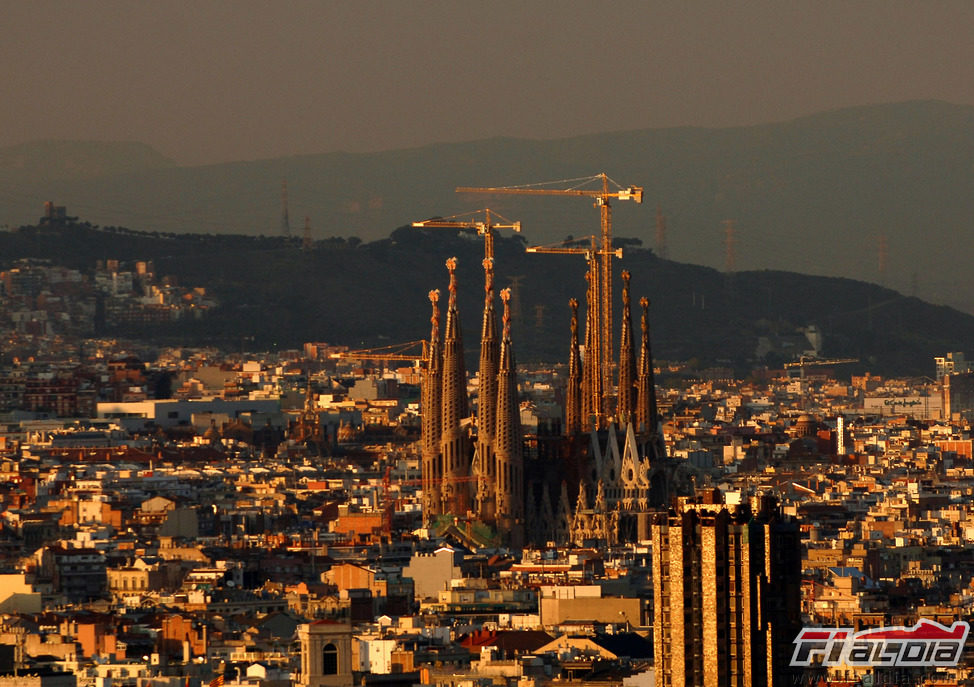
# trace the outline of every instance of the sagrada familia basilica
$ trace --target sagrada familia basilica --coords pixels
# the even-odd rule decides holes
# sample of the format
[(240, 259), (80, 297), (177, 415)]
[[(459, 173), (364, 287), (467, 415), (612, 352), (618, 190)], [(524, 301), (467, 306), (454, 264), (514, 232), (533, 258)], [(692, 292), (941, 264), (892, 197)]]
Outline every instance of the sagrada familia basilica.
[(640, 299), (641, 317), (637, 356), (633, 339), (629, 272), (622, 272), (622, 326), (614, 395), (606, 391), (605, 377), (590, 352), (597, 349), (597, 278), (595, 261), (589, 269), (584, 353), (579, 338), (578, 301), (571, 299), (571, 332), (563, 423), (547, 435), (528, 438), (541, 448), (526, 459), (522, 429), (508, 289), (501, 291), (502, 325), (498, 332), (495, 304), (493, 258), (484, 259), (485, 291), (479, 361), (476, 413), (471, 415), (457, 297), (456, 258), (447, 261), (449, 281), (445, 323), (441, 335), (440, 291), (429, 292), (432, 309), (429, 360), (421, 382), (423, 514), (428, 527), (443, 523), (473, 525), (492, 533), (492, 541), (512, 546), (599, 542), (606, 544), (648, 538), (652, 514), (667, 506), (673, 496), (692, 494), (695, 476), (692, 466), (667, 456), (657, 406), (647, 298)]

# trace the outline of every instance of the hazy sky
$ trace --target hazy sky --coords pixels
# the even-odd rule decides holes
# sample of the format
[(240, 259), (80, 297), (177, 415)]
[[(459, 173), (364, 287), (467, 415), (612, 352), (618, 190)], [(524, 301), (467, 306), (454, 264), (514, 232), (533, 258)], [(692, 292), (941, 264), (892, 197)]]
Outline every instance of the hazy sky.
[(149, 2), (0, 0), (0, 146), (50, 138), (142, 141), (182, 163), (191, 164), (341, 150), (359, 152), (495, 136), (546, 137), (671, 125), (735, 125), (779, 120), (843, 106), (930, 98), (974, 105), (974, 2), (872, 0), (835, 2), (688, 0), (641, 2), (406, 0), (319, 2), (262, 0)]

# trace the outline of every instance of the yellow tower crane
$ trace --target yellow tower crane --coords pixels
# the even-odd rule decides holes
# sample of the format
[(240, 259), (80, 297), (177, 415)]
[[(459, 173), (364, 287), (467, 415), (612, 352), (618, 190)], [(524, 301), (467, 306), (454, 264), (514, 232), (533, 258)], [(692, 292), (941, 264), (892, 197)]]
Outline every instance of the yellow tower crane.
[[(596, 428), (601, 428), (611, 412), (608, 401), (611, 387), (611, 379), (606, 379), (601, 373), (604, 368), (605, 362), (601, 332), (604, 325), (600, 316), (587, 318), (594, 332), (587, 332), (585, 356), (586, 369), (592, 369), (600, 371), (590, 377), (591, 385), (587, 388), (589, 408), (595, 419)], [(603, 252), (599, 246), (598, 237), (593, 235), (554, 244), (526, 247), (526, 252), (542, 254), (576, 254), (584, 256), (588, 264), (589, 297), (588, 307), (599, 310), (602, 301), (599, 296), (599, 259)], [(621, 259), (623, 254), (622, 247), (613, 250), (613, 257)], [(589, 245), (581, 245), (587, 240)]]
[[(512, 229), (516, 232), (521, 232), (521, 222), (512, 222), (489, 208), (442, 218), (435, 218), (411, 223), (413, 227), (422, 228), (432, 227), (437, 228), (476, 229), (478, 234), (484, 237), (485, 251), (484, 259), (493, 259), (494, 252), (493, 247), (494, 229)], [(475, 216), (483, 212), (484, 220), (460, 218)], [(493, 221), (495, 216), (504, 221), (500, 222)]]
[(421, 365), (429, 363), (430, 356), (429, 343), (425, 340), (419, 340), (385, 346), (332, 353), (329, 357), (336, 359), (347, 359), (367, 361), (400, 361), (417, 363)]
[[(622, 187), (614, 182), (604, 172), (594, 176), (518, 186), (496, 187), (456, 187), (456, 193), (463, 193), (569, 196), (594, 198), (594, 206), (600, 210), (601, 242), (599, 253), (601, 264), (596, 279), (599, 283), (599, 328), (600, 332), (598, 368), (601, 372), (602, 388), (611, 389), (612, 349), (612, 279), (611, 260), (615, 252), (612, 247), (611, 200), (630, 200), (640, 204), (643, 198), (643, 188), (634, 186)], [(600, 182), (599, 188), (582, 188), (594, 182)], [(571, 184), (566, 188), (550, 188), (556, 184), (560, 186)], [(615, 186), (615, 190), (609, 190), (610, 182)]]

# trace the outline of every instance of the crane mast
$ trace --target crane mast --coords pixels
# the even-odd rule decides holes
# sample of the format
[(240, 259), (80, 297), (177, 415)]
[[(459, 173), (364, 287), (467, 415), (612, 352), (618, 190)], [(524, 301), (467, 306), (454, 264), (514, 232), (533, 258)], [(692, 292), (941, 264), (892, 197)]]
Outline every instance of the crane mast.
[[(583, 398), (583, 422), (588, 423), (591, 415), (595, 416), (595, 426), (600, 428), (611, 414), (612, 410), (609, 405), (608, 383), (602, 373), (605, 361), (603, 312), (601, 307), (605, 300), (600, 297), (600, 290), (604, 288), (604, 279), (600, 278), (601, 262), (610, 257), (622, 258), (623, 252), (621, 248), (614, 249), (608, 256), (600, 247), (597, 236), (592, 235), (585, 238), (551, 245), (526, 247), (526, 252), (541, 254), (576, 254), (585, 256), (588, 267), (586, 278), (588, 283), (587, 294), (587, 305), (589, 312), (587, 319), (585, 346), (585, 354), (586, 364), (584, 370), (586, 394)], [(589, 243), (588, 247), (566, 244), (579, 243), (587, 239)], [(597, 311), (596, 316), (592, 314), (593, 309)]]
[[(601, 243), (598, 250), (599, 262), (597, 269), (593, 270), (591, 265), (589, 278), (595, 281), (589, 292), (594, 293), (597, 300), (593, 305), (598, 313), (597, 322), (598, 336), (595, 342), (595, 355), (586, 354), (598, 372), (603, 397), (599, 404), (600, 415), (607, 416), (610, 411), (608, 395), (612, 385), (611, 377), (613, 364), (612, 331), (613, 324), (612, 283), (612, 257), (617, 254), (612, 245), (612, 223), (611, 200), (630, 200), (638, 204), (642, 204), (643, 194), (642, 187), (631, 186), (610, 191), (609, 178), (604, 172), (594, 176), (546, 183), (576, 183), (572, 188), (541, 188), (544, 184), (504, 187), (474, 187), (462, 186), (455, 188), (458, 193), (567, 196), (592, 198), (600, 214)], [(579, 188), (594, 181), (600, 182), (600, 188), (594, 189)]]
[[(596, 197), (595, 203), (600, 211), (600, 224), (602, 239), (601, 247), (600, 322), (600, 346), (599, 357), (601, 373), (601, 384), (603, 396), (607, 395), (612, 387), (613, 345), (612, 335), (613, 321), (612, 278), (612, 242), (611, 209), (608, 192), (608, 177), (602, 172), (602, 195)], [(606, 407), (609, 399), (604, 398), (602, 405), (602, 412), (607, 414), (611, 409)]]

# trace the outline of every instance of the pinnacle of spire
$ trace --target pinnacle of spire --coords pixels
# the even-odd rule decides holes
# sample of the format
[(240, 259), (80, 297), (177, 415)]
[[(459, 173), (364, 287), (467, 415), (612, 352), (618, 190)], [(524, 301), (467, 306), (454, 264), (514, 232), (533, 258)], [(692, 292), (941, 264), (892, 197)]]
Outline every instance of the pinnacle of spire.
[(522, 443), (515, 362), (510, 333), (511, 318), (510, 307), (511, 290), (503, 289), (500, 295), (504, 306), (503, 315), (503, 334), (500, 351), (499, 369), (497, 379), (497, 399), (495, 445), (496, 467), (496, 498), (498, 522), (509, 527), (523, 518), (524, 508)]
[(455, 341), (460, 337), (460, 326), (457, 305), (457, 285), (456, 272), (457, 260), (454, 256), (446, 260), (446, 265), (450, 276), (448, 305), (444, 336), (444, 343), (448, 346), (450, 342)]
[(424, 501), (424, 517), (428, 522), (431, 517), (440, 513), (439, 483), (442, 478), (441, 437), (441, 415), (442, 353), (439, 332), (440, 311), (438, 306), (439, 290), (431, 290), (428, 295), (432, 308), (430, 341), (427, 366), (423, 373), (421, 392), (422, 470)]
[(450, 277), (449, 288), (449, 309), (456, 309), (456, 299), (457, 287), (456, 274), (455, 270), (458, 262), (456, 257), (451, 257), (446, 260), (446, 266), (449, 272)]
[[(499, 348), (496, 332), (496, 320), (493, 299), (493, 260), (488, 258), (483, 261), (485, 272), (485, 300), (483, 316), (479, 370), (480, 395), (479, 402), (480, 410), (482, 415), (488, 404), (492, 406), (495, 402), (496, 378), (499, 355)], [(493, 409), (488, 411), (492, 418)]]
[(511, 289), (507, 288), (501, 291), (501, 299), (503, 303), (503, 313), (502, 317), (503, 327), (503, 335), (502, 343), (505, 341), (510, 342), (510, 332), (511, 314), (510, 309)]
[(644, 297), (639, 301), (642, 308), (641, 335), (637, 399), (638, 403), (636, 420), (639, 431), (648, 435), (650, 439), (650, 446), (646, 456), (651, 460), (665, 458), (665, 448), (660, 428), (657, 401), (655, 393), (655, 385), (653, 363), (649, 333), (649, 308), (650, 302), (648, 298)]
[(440, 445), (443, 467), (443, 497), (446, 509), (455, 514), (465, 514), (468, 505), (467, 488), (463, 481), (470, 476), (470, 458), (467, 445), (468, 438), (461, 427), (461, 423), (468, 415), (467, 383), (463, 355), (462, 338), (457, 303), (456, 258), (450, 258), (445, 262), (450, 275), (449, 298), (443, 345), (441, 408), (441, 430)]
[(485, 258), (482, 263), (485, 271), (485, 298), (478, 377), (477, 444), (475, 471), (478, 485), (478, 506), (480, 517), (490, 520), (492, 517), (495, 474), (494, 439), (496, 427), (497, 377), (500, 353), (500, 345), (497, 339), (493, 286), (493, 259)]
[(438, 289), (434, 289), (429, 292), (428, 296), (432, 306), (430, 344), (430, 366), (438, 369), (441, 363), (439, 357), (441, 352), (440, 345), (440, 312), (438, 304), (440, 293)]
[(620, 345), (617, 416), (624, 422), (629, 420), (636, 408), (635, 397), (635, 362), (632, 344), (632, 331), (630, 300), (630, 274), (627, 270), (623, 270), (622, 275), (623, 284), (622, 295), (623, 304), (622, 321), (622, 329), (620, 339)]
[(496, 424), (497, 449), (500, 453), (502, 442), (506, 451), (520, 453), (520, 433), (519, 408), (517, 393), (516, 369), (510, 332), (511, 318), (510, 307), (511, 289), (503, 289), (500, 294), (503, 304), (503, 332), (500, 349), (497, 383), (497, 409)]
[(596, 512), (600, 513), (604, 513), (606, 509), (606, 501), (603, 481), (600, 479), (597, 484), (597, 489), (595, 502), (593, 507)]
[(493, 268), (493, 258), (488, 257), (481, 262), (485, 272), (485, 284), (486, 300), (488, 303), (492, 303), (493, 295), (493, 281), (494, 277)]
[(457, 305), (457, 285), (456, 272), (457, 260), (454, 256), (446, 261), (450, 276), (449, 297), (443, 344), (443, 412), (444, 431), (459, 427), (459, 422), (467, 416), (466, 377), (463, 356), (462, 336)]
[(579, 491), (577, 497), (575, 511), (576, 518), (583, 512), (589, 510), (588, 503), (587, 494), (584, 481), (579, 483)]

